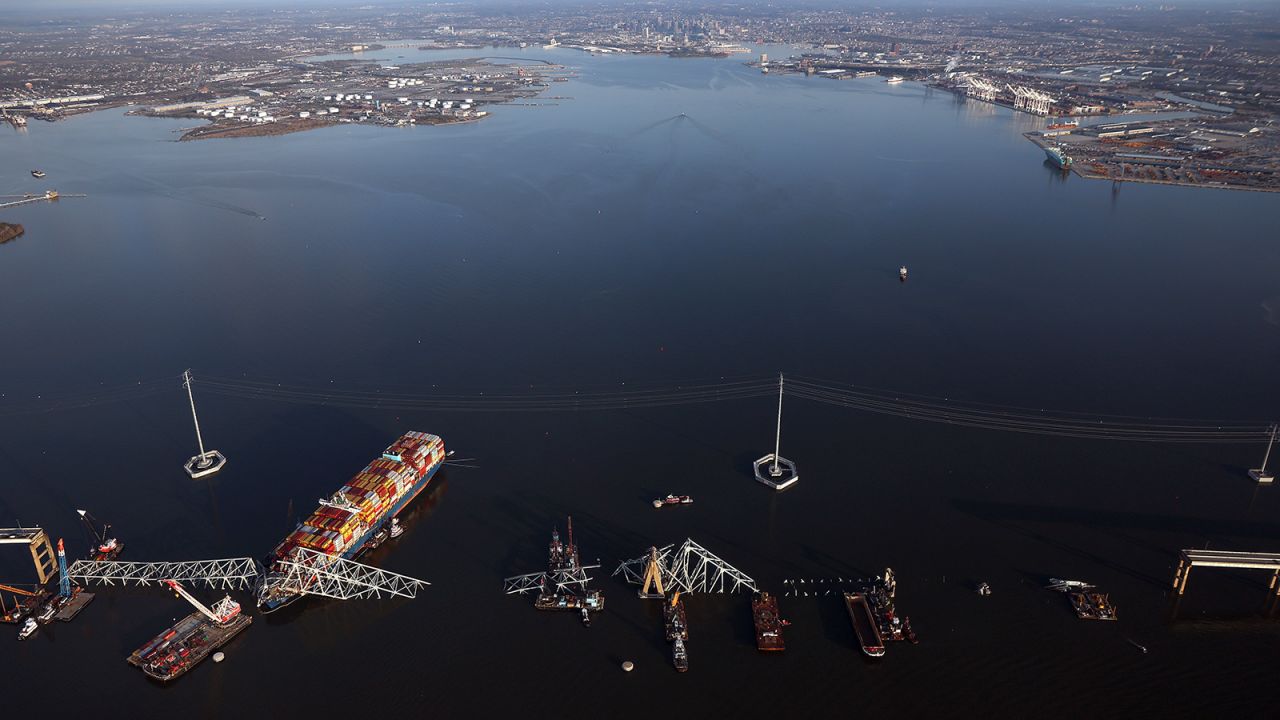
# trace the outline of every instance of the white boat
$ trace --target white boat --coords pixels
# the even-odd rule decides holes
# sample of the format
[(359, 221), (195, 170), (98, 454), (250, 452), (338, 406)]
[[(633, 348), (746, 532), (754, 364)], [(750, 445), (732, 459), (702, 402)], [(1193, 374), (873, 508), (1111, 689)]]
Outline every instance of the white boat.
[(1054, 578), (1050, 578), (1050, 583), (1048, 588), (1064, 592), (1070, 590), (1081, 590), (1094, 587), (1093, 585), (1084, 581), (1074, 580), (1069, 580)]
[(886, 78), (885, 82), (891, 84), (898, 84), (903, 82), (904, 78), (900, 76), (894, 75)]
[(19, 640), (24, 640), (26, 639), (36, 632), (39, 626), (37, 622), (34, 618), (28, 617), (25, 621), (19, 632), (18, 637)]
[(899, 272), (901, 280), (906, 280), (908, 276), (908, 270), (905, 265), (901, 266)]
[(404, 534), (404, 528), (399, 523), (397, 518), (392, 518), (391, 525), (389, 532), (390, 538), (397, 538)]

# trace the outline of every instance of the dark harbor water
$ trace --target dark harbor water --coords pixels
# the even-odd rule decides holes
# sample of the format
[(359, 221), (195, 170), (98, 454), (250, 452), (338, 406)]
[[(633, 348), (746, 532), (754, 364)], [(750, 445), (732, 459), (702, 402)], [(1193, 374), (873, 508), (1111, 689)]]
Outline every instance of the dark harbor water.
[[(105, 716), (653, 717), (954, 716), (1275, 716), (1280, 622), (1263, 611), (1268, 575), (1198, 570), (1177, 609), (1165, 596), (1179, 547), (1280, 551), (1280, 489), (1254, 486), (1243, 474), (1261, 459), (1262, 445), (1144, 445), (996, 433), (860, 413), (796, 399), (787, 403), (782, 448), (802, 469), (797, 487), (777, 495), (750, 480), (750, 460), (772, 449), (774, 404), (769, 398), (652, 409), (508, 413), (355, 409), (197, 394), (206, 440), (231, 460), (216, 479), (192, 483), (180, 467), (195, 450), (180, 371), (376, 392), (555, 392), (787, 373), (978, 402), (1099, 413), (1268, 422), (1280, 413), (1280, 195), (1064, 180), (1020, 134), (1041, 121), (910, 84), (761, 75), (732, 58), (719, 61), (529, 52), (577, 67), (581, 77), (551, 86), (537, 107), (499, 107), (480, 124), (403, 130), (347, 126), (274, 138), (173, 143), (186, 122), (128, 117), (117, 109), (0, 135), (0, 195), (51, 187), (88, 196), (0, 211), (27, 234), (0, 247), (0, 521), (42, 525), (82, 550), (74, 507), (114, 522), (132, 560), (259, 556), (404, 429), (432, 431), (479, 468), (447, 468), (407, 518), (408, 533), (368, 561), (435, 583), (414, 601), (303, 602), (301, 609), (258, 618), (218, 665), (207, 663), (166, 688), (150, 683), (123, 658), (190, 608), (159, 589), (105, 590), (75, 623), (48, 626), (26, 643), (0, 642), (6, 711)], [(656, 607), (608, 575), (618, 560), (690, 536), (779, 594), (784, 578), (869, 576), (891, 565), (921, 643), (864, 661), (838, 598), (781, 598), (789, 649), (778, 657), (756, 653), (747, 596), (689, 598), (691, 672), (673, 672)], [(502, 577), (542, 569), (548, 532), (571, 513), (585, 559), (600, 558), (608, 608), (589, 628), (501, 593)], [(1112, 594), (1121, 622), (1083, 624), (1043, 582), (1050, 576), (1090, 579)], [(171, 378), (166, 391), (39, 414), (23, 411), (125, 385)], [(2, 581), (25, 579), (24, 549), (7, 545)], [(669, 492), (694, 495), (694, 506), (655, 511), (648, 502)]]

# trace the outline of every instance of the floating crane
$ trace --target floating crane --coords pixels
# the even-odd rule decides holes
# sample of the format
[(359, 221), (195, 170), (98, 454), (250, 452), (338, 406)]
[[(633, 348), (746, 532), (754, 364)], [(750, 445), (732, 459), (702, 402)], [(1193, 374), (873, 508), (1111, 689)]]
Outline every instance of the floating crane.
[(213, 605), (212, 609), (207, 607), (187, 591), (181, 584), (174, 580), (163, 580), (164, 584), (174, 591), (176, 595), (186, 600), (200, 612), (219, 626), (226, 626), (241, 613), (241, 606), (228, 595)]
[(93, 539), (90, 555), (91, 559), (98, 561), (113, 560), (123, 549), (123, 543), (114, 538), (109, 536), (111, 525), (103, 522), (101, 530), (98, 529), (98, 521), (88, 511), (77, 509), (78, 515)]

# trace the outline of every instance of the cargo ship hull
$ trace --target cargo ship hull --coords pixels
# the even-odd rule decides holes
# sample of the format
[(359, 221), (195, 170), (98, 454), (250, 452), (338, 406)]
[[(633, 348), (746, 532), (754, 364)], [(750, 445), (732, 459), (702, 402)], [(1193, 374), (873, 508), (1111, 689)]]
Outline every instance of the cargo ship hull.
[[(273, 582), (279, 574), (271, 572), (277, 561), (288, 556), (294, 547), (303, 546), (303, 541), (310, 541), (308, 548), (344, 560), (354, 560), (367, 550), (370, 539), (402, 511), (428, 486), (443, 463), (445, 455), (443, 441), (438, 437), (421, 433), (404, 434), (378, 459), (372, 462), (342, 489), (357, 494), (352, 484), (366, 477), (374, 478), (384, 485), (392, 474), (412, 471), (416, 478), (396, 497), (386, 505), (377, 509), (368, 520), (356, 523), (361, 527), (339, 550), (329, 550), (324, 545), (316, 546), (315, 542), (327, 535), (336, 539), (340, 534), (334, 531), (324, 532), (318, 528), (337, 527), (336, 523), (350, 525), (359, 515), (356, 506), (348, 504), (348, 509), (331, 510), (336, 505), (324, 503), (264, 560), (269, 572), (263, 587), (259, 592), (259, 610), (264, 613), (277, 611), (295, 602), (303, 594), (288, 592), (272, 592)], [(403, 447), (408, 444), (425, 457), (421, 472), (409, 461), (403, 460)], [(374, 494), (371, 490), (366, 497), (373, 498)]]

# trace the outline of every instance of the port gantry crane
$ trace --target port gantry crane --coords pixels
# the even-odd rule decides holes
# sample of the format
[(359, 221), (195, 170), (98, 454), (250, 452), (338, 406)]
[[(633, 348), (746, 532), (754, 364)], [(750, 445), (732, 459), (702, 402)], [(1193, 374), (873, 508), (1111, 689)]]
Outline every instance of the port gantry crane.
[[(663, 591), (679, 591), (687, 593), (715, 593), (738, 592), (744, 589), (758, 591), (754, 580), (691, 539), (687, 539), (681, 546), (668, 545), (661, 548), (652, 548), (643, 556), (621, 563), (614, 572), (614, 576), (621, 574), (627, 583), (642, 585), (640, 597), (663, 597)], [(657, 593), (647, 593), (651, 585), (656, 586)]]

